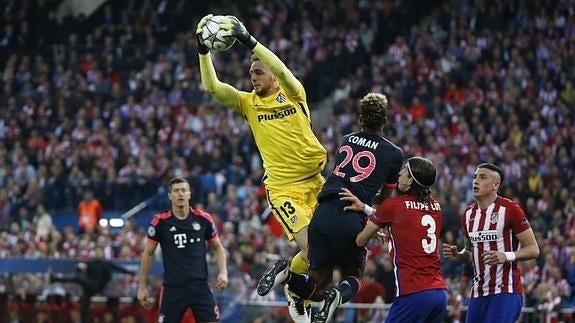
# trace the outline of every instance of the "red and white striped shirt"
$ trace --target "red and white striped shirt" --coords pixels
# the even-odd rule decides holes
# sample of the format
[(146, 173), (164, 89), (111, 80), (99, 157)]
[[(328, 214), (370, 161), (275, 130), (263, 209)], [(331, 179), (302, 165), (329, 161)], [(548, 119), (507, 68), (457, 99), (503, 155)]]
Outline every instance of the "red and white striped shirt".
[(461, 224), (466, 238), (471, 241), (471, 249), (474, 273), (471, 297), (474, 298), (505, 293), (522, 293), (520, 270), (516, 261), (492, 266), (484, 263), (483, 258), (484, 252), (491, 250), (502, 252), (518, 250), (519, 242), (516, 235), (530, 228), (529, 223), (523, 211), (518, 204), (508, 198), (499, 197), (484, 211), (475, 203), (467, 207), (461, 218)]

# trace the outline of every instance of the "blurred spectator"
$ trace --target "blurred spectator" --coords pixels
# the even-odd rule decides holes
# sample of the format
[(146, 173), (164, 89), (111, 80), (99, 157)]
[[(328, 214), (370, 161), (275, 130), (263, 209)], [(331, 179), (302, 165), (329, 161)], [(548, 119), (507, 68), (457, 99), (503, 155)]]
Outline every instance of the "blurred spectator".
[[(375, 279), (374, 277), (376, 269), (376, 266), (373, 260), (367, 260), (365, 271), (361, 281), (361, 286), (356, 296), (353, 300), (353, 302), (362, 303), (383, 303), (385, 296), (387, 292), (382, 284)], [(373, 310), (368, 310), (362, 309), (357, 312), (357, 319), (360, 321), (364, 321), (370, 317)]]
[[(575, 4), (571, 1), (509, 1), (493, 5), (484, 1), (443, 2), (429, 1), (298, 1), (288, 4), (258, 0), (251, 6), (218, 5), (218, 9), (239, 16), (266, 46), (275, 38), (290, 46), (281, 58), (304, 83), (314, 118), (314, 130), (331, 155), (340, 135), (356, 129), (353, 100), (370, 91), (383, 91), (391, 96), (390, 127), (385, 135), (399, 143), (408, 157), (417, 153), (438, 163), (438, 197), (445, 205), (446, 228), (462, 246), (458, 230), (459, 206), (470, 202), (471, 187), (462, 180), (474, 172), (468, 167), (484, 161), (500, 162), (509, 181), (503, 192), (518, 201), (526, 210), (540, 246), (555, 244), (551, 231), (555, 226), (564, 237), (565, 254), (571, 255), (575, 241), (575, 90)], [(261, 221), (261, 228), (243, 223), (255, 218), (244, 214), (246, 190), (239, 186), (249, 177), (256, 193), (249, 212), (258, 215), (267, 207), (261, 181), (263, 168), (246, 122), (216, 104), (201, 90), (192, 26), (213, 4), (176, 0), (110, 1), (90, 16), (57, 16), (58, 1), (29, 1), (8, 0), (0, 2), (0, 64), (0, 257), (24, 257), (33, 234), (35, 204), (42, 204), (55, 220), (63, 213), (75, 212), (83, 190), (91, 189), (106, 211), (123, 211), (156, 194), (157, 185), (177, 172), (187, 175), (197, 197), (193, 202), (208, 205), (221, 217), (228, 184), (237, 185), (238, 219), (231, 220), (229, 253), (237, 254), (239, 263), (254, 252), (236, 252), (240, 249), (260, 248), (270, 254), (292, 254), (288, 242), (268, 234), (274, 217)], [(97, 243), (93, 237), (80, 245), (81, 237), (69, 229), (60, 228), (47, 242), (49, 258), (74, 258)], [(131, 258), (146, 237), (139, 228), (110, 234), (114, 257)], [(244, 79), (243, 72), (233, 68), (249, 60), (246, 51), (233, 49), (213, 57), (222, 80)], [(374, 243), (371, 251), (377, 262), (376, 280), (383, 282), (387, 291), (393, 289), (393, 272), (382, 270), (391, 261), (387, 252)], [(132, 157), (140, 170), (133, 191), (118, 195), (127, 185), (119, 182), (119, 172)], [(416, 96), (428, 113), (417, 123), (411, 123), (409, 108)], [(571, 286), (573, 261), (555, 259)], [(12, 294), (32, 289), (34, 284), (7, 285)], [(20, 207), (27, 208), (28, 230), (20, 230)], [(530, 298), (534, 298), (542, 276), (533, 275)], [(252, 90), (248, 80), (233, 84), (245, 91)], [(550, 259), (540, 258), (534, 266), (542, 270)], [(455, 276), (450, 289), (460, 290), (461, 280)], [(239, 227), (252, 229), (251, 235), (239, 235)], [(157, 211), (163, 207), (151, 205), (141, 213)], [(224, 173), (224, 182), (216, 182), (216, 174)], [(466, 292), (459, 303), (465, 304)]]
[(99, 201), (95, 199), (92, 191), (88, 190), (84, 192), (82, 201), (79, 202), (78, 207), (78, 226), (81, 233), (89, 233), (96, 232), (99, 226), (99, 222), (102, 216), (103, 210), (101, 205)]
[(75, 283), (81, 285), (83, 291), (80, 302), (81, 306), (80, 312), (82, 323), (87, 323), (91, 322), (89, 314), (90, 305), (91, 301), (91, 297), (103, 291), (107, 284), (111, 281), (113, 272), (118, 272), (126, 274), (134, 275), (136, 274), (104, 259), (104, 250), (101, 248), (96, 248), (94, 258), (86, 262), (81, 262), (77, 264), (78, 271), (73, 277), (65, 277), (60, 275), (50, 276), (50, 282), (65, 282)]
[(33, 221), (37, 237), (46, 242), (49, 236), (55, 228), (53, 224), (52, 217), (48, 214), (43, 205), (37, 205), (36, 212)]

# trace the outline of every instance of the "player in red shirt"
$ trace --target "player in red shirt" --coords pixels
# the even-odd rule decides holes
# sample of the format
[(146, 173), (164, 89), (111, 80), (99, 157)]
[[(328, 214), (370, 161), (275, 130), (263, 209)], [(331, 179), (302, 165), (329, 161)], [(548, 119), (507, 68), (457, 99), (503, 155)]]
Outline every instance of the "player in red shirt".
[(418, 157), (411, 157), (404, 165), (399, 174), (398, 184), (399, 196), (387, 199), (380, 204), (376, 211), (363, 203), (349, 191), (345, 189), (340, 195), (342, 200), (352, 202), (345, 210), (364, 211), (371, 219), (356, 239), (357, 246), (364, 246), (381, 228), (389, 228), (389, 235), (390, 252), (394, 265), (394, 270), (396, 278), (396, 297), (385, 322), (442, 322), (447, 310), (447, 296), (446, 287), (440, 267), (440, 261), (438, 251), (438, 235), (441, 230), (441, 208), (438, 202), (431, 196), (430, 187), (434, 184), (436, 177), (436, 169), (429, 159)]
[(473, 176), (473, 192), (476, 202), (467, 207), (461, 217), (461, 225), (465, 239), (465, 248), (459, 252), (456, 245), (443, 244), (443, 254), (447, 260), (456, 261), (471, 261), (474, 269), (474, 274), (469, 304), (465, 322), (495, 322), (499, 323), (514, 322), (518, 319), (521, 311), (522, 302), (521, 276), (517, 262), (536, 258), (539, 254), (539, 250), (534, 234), (524, 213), (518, 204), (509, 199), (496, 195), (504, 178), (502, 168), (490, 163), (485, 163), (478, 166)]

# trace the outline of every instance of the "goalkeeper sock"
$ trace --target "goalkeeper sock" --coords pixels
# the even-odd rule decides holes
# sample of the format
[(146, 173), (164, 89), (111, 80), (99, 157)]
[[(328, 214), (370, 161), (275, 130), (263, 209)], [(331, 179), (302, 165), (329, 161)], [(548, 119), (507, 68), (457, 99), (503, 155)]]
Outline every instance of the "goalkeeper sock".
[(302, 256), (302, 252), (300, 251), (299, 253), (295, 255), (291, 262), (290, 267), (290, 271), (291, 271), (298, 274), (305, 274), (307, 273), (309, 268), (309, 264)]
[(310, 299), (314, 293), (316, 289), (316, 284), (315, 280), (307, 275), (303, 274), (298, 274), (291, 272), (287, 283), (288, 285), (288, 291), (294, 294), (303, 299)]
[[(291, 262), (290, 267), (290, 271), (293, 273), (300, 274), (304, 274), (308, 272), (309, 268), (309, 263), (304, 259), (302, 255), (302, 251), (299, 252), (299, 253), (295, 255)], [(304, 300), (304, 304), (307, 308), (312, 302), (308, 300)], [(315, 288), (315, 281), (313, 282), (314, 286), (314, 290)], [(290, 284), (287, 285), (291, 286)]]

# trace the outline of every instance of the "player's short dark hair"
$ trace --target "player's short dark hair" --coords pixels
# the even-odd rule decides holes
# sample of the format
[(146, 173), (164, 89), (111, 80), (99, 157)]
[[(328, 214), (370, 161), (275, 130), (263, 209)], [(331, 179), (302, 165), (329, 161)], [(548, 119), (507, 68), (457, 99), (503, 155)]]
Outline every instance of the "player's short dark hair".
[(171, 178), (168, 183), (168, 191), (171, 192), (172, 188), (173, 185), (176, 184), (180, 183), (184, 183), (188, 184), (188, 187), (190, 187), (190, 185), (188, 181), (184, 178), (180, 177), (173, 177), (175, 178)]
[(251, 57), (251, 62), (253, 63), (257, 61), (260, 61), (260, 59), (256, 54), (252, 54)]
[(360, 118), (361, 126), (368, 129), (377, 131), (384, 127), (387, 121), (387, 113), (388, 99), (386, 95), (378, 93), (369, 93), (360, 100)]
[(412, 177), (413, 181), (409, 189), (403, 193), (407, 194), (417, 196), (419, 201), (426, 203), (431, 203), (431, 192), (430, 187), (435, 183), (437, 175), (436, 169), (432, 162), (429, 159), (421, 157), (412, 157), (407, 160), (406, 165), (410, 176)]
[(503, 183), (504, 179), (504, 173), (502, 168), (492, 163), (483, 163), (479, 165), (478, 164), (477, 169), (484, 168), (495, 172), (499, 174), (500, 178), (500, 187)]

